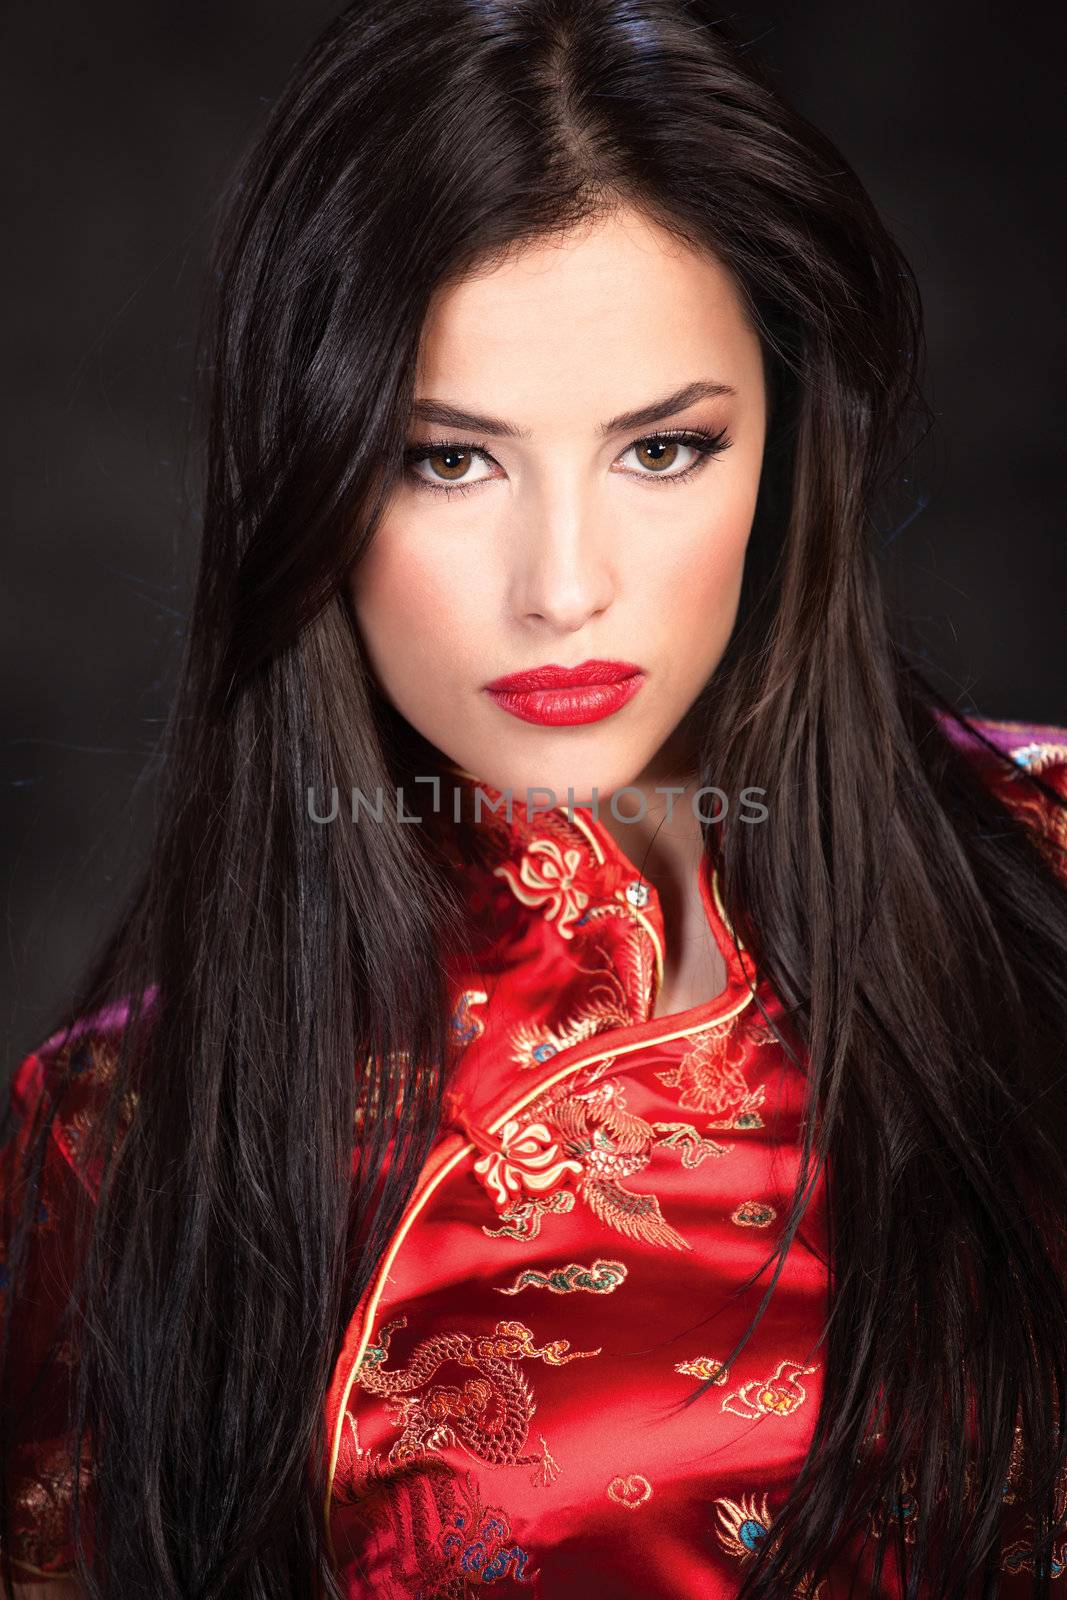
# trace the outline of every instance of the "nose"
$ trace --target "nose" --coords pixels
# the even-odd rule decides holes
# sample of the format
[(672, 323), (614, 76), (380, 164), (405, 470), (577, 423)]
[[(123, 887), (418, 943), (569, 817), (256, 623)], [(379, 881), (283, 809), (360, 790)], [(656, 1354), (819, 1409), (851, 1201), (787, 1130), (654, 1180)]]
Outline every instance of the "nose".
[(617, 577), (608, 519), (592, 502), (592, 495), (576, 484), (562, 485), (557, 481), (550, 491), (532, 497), (513, 545), (515, 560), (512, 578), (512, 610), (519, 621), (561, 633), (575, 632), (610, 606), (615, 594)]

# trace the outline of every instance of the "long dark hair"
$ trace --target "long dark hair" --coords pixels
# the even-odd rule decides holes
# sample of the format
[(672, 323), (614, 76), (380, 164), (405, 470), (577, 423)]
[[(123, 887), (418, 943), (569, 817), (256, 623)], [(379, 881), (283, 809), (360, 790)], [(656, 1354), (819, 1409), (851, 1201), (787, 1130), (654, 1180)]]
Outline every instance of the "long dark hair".
[[(179, 692), (167, 736), (155, 843), (143, 881), (63, 1020), (133, 997), (99, 1138), (102, 1183), (81, 1281), (74, 1456), (93, 1438), (94, 1596), (296, 1597), (339, 1593), (323, 1546), (322, 1407), (339, 1339), (433, 1142), (450, 1049), (437, 958), (455, 907), (415, 828), (308, 826), (306, 793), (396, 786), (403, 742), (372, 681), (344, 588), (399, 468), (420, 331), (433, 290), (514, 246), (627, 201), (731, 269), (764, 347), (773, 412), (738, 624), (701, 705), (701, 781), (780, 796), (763, 827), (720, 828), (713, 841), (726, 910), (786, 1006), (790, 1046), (809, 1076), (806, 1160), (780, 1250), (789, 1247), (817, 1170), (829, 1174), (832, 1297), (822, 1406), (802, 1475), (746, 1571), (743, 1596), (766, 1600), (822, 1573), (879, 1494), (894, 1506), (906, 1472), (919, 1513), (914, 1538), (887, 1514), (880, 1540), (934, 1596), (957, 1596), (992, 1556), (1017, 1419), (1025, 1437), (1040, 1544), (1065, 1440), (1067, 1103), (1067, 896), (1038, 846), (944, 733), (945, 707), (891, 632), (873, 550), (879, 501), (924, 427), (922, 317), (912, 273), (848, 162), (790, 107), (710, 0), (360, 0), (328, 26), (296, 71), (234, 182), (213, 268), (203, 367), (207, 407), (203, 548)], [(357, 1103), (369, 1109), (352, 1160)]]

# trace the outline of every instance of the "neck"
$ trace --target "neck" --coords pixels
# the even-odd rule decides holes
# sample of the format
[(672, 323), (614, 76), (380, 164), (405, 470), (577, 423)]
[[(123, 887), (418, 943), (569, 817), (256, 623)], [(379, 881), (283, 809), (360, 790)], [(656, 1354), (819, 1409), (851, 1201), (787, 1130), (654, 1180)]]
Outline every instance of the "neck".
[[(664, 751), (628, 788), (618, 806), (625, 820), (615, 818), (608, 799), (598, 807), (600, 822), (658, 894), (664, 920), (664, 979), (653, 1014), (666, 1015), (715, 998), (726, 984), (726, 966), (709, 927), (700, 896), (698, 874), (704, 847), (701, 825), (692, 802), (700, 781), (685, 753), (676, 749)], [(701, 810), (714, 815), (714, 796), (702, 796)], [(639, 805), (636, 791), (640, 792), (645, 805)]]

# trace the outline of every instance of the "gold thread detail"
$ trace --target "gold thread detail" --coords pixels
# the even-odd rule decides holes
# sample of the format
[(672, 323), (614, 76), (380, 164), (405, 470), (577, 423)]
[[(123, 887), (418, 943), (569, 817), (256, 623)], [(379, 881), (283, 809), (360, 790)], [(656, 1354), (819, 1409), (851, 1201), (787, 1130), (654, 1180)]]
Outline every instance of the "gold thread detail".
[(617, 1475), (607, 1486), (607, 1496), (617, 1504), (629, 1510), (636, 1510), (650, 1499), (653, 1491), (650, 1481), (642, 1474), (635, 1473), (628, 1476)]
[[(341, 1396), (328, 1469), (324, 1513), (326, 1540), (331, 1559), (336, 1561), (330, 1529), (330, 1508), (345, 1414), (357, 1370), (364, 1357), (390, 1270), (415, 1220), (446, 1177), (468, 1156), (475, 1153), (478, 1147), (472, 1142), (465, 1141), (448, 1158), (443, 1157), (421, 1191), (413, 1196), (380, 1263), (365, 1310), (363, 1331)], [(585, 1067), (605, 1059), (630, 1054), (653, 1043), (660, 1044), (696, 1033), (707, 1027), (729, 1021), (741, 1013), (753, 1000), (753, 992), (750, 988), (742, 998), (719, 1015), (704, 1018), (701, 1022), (586, 1054), (560, 1067), (543, 1082), (531, 1088), (487, 1127), (486, 1131), (493, 1136), (528, 1106), (568, 1077)]]

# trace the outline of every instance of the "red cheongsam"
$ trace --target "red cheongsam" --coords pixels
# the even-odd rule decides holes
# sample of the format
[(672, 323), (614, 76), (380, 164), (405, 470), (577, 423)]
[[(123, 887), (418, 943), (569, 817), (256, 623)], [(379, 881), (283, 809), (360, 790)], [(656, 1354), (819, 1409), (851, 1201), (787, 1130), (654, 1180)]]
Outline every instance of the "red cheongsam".
[[(822, 1389), (828, 1307), (824, 1184), (820, 1179), (761, 1322), (731, 1367), (722, 1363), (766, 1294), (770, 1271), (755, 1279), (787, 1214), (798, 1169), (805, 1077), (773, 1032), (781, 1004), (731, 937), (711, 866), (697, 869), (701, 905), (726, 966), (726, 988), (714, 1000), (668, 1016), (652, 1016), (663, 973), (664, 924), (657, 894), (590, 808), (529, 813), (516, 800), (511, 817), (482, 813), (490, 847), (465, 866), (462, 890), (484, 938), (468, 971), (450, 967), (453, 1030), (463, 1050), (448, 1089), (441, 1136), (342, 1343), (326, 1403), (329, 1496), (323, 1513), (348, 1600), (458, 1600), (469, 1595), (557, 1600), (724, 1600), (737, 1594), (745, 1560), (772, 1524), (806, 1453)], [(39, 1571), (66, 1567), (70, 1552), (48, 1467), (60, 1416), (46, 1409), (18, 1459), (19, 1557)], [(1067, 793), (1067, 730), (988, 721), (979, 725), (1003, 749)], [(1064, 818), (975, 745), (978, 766), (1054, 847), (1067, 845)], [(1005, 1485), (1004, 1597), (1021, 1600), (1033, 1583), (1027, 1521), (1012, 1515), (1013, 1480)], [(804, 1600), (845, 1600), (861, 1541)], [(78, 1161), (66, 1128), (55, 1127), (56, 1204)], [(89, 1036), (87, 1074), (106, 1070), (106, 1026)], [(14, 1092), (28, 1098), (46, 1048), (22, 1064)], [(882, 1578), (886, 1598), (900, 1596), (891, 1556)]]

